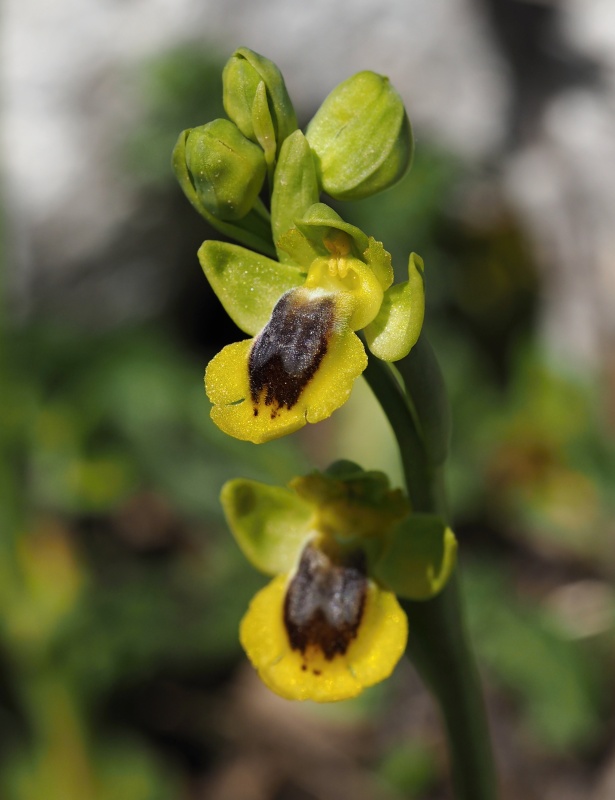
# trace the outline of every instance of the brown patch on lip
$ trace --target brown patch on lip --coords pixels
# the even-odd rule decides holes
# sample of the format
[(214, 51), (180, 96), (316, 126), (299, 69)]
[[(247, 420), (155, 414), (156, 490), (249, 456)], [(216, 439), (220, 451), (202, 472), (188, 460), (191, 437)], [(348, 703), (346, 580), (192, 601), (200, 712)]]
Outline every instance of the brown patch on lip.
[(254, 408), (254, 416), (258, 414), (258, 404), (262, 402), (267, 406), (271, 406), (271, 415), (273, 419), (281, 408), (291, 409), (298, 401), (301, 394), (318, 369), (327, 351), (333, 327), (335, 306), (334, 301), (328, 297), (305, 300), (293, 290), (284, 295), (275, 306), (270, 321), (255, 341), (250, 353), (248, 365), (250, 393)]
[(357, 634), (363, 614), (367, 589), (364, 554), (359, 550), (342, 563), (336, 563), (326, 554), (312, 545), (308, 545), (303, 552), (297, 572), (289, 584), (284, 605), (284, 622), (292, 649), (305, 653), (309, 646), (316, 646), (328, 660), (332, 660), (336, 655), (343, 655)]

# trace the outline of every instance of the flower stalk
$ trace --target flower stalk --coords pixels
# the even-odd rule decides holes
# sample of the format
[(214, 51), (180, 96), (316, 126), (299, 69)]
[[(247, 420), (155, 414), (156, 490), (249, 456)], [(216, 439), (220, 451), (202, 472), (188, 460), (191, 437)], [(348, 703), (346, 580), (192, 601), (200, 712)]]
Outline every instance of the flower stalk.
[[(465, 628), (458, 575), (456, 570), (444, 590), (434, 598), (421, 602), (406, 600), (401, 603), (409, 620), (408, 654), (438, 702), (448, 737), (453, 781), (458, 800), (494, 800), (497, 796), (496, 775), (487, 719), (478, 672)], [(405, 391), (388, 365), (371, 357), (364, 375), (388, 419), (399, 446), (408, 496), (416, 510), (446, 514), (441, 466), (429, 459), (427, 441), (447, 440), (450, 429), (450, 415), (447, 398), (437, 364), (432, 363), (429, 369), (416, 370), (417, 362), (423, 364), (435, 357), (423, 334), (420, 340), (421, 347), (397, 365), (405, 383)], [(431, 398), (431, 406), (422, 404), (422, 398)], [(427, 421), (432, 425), (431, 438), (426, 429)]]

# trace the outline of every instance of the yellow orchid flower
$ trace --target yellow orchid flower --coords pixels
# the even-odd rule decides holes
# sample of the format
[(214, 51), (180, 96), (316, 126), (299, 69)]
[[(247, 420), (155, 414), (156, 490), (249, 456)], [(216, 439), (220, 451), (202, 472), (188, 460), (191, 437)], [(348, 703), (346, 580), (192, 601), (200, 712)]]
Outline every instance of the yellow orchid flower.
[(443, 587), (455, 563), (455, 538), (439, 519), (430, 515), (413, 515), (400, 490), (390, 490), (386, 477), (380, 472), (365, 472), (350, 462), (338, 462), (327, 471), (292, 480), (289, 490), (240, 479), (228, 482), (222, 490), (222, 501), (229, 524), (246, 557), (260, 570), (276, 577), (254, 597), (240, 627), (240, 641), (263, 682), (274, 692), (288, 699), (328, 702), (351, 698), (390, 675), (405, 650), (408, 632), (407, 618), (395, 595), (420, 599), (432, 596)]
[(410, 281), (392, 287), (393, 274), (389, 255), (380, 244), (345, 222), (324, 204), (316, 204), (298, 225), (280, 238), (279, 247), (289, 253), (293, 263), (281, 263), (234, 245), (207, 240), (198, 255), (211, 285), (235, 323), (254, 337), (225, 347), (208, 365), (205, 380), (207, 394), (213, 404), (211, 418), (225, 432), (240, 439), (260, 443), (293, 432), (308, 423), (325, 419), (348, 399), (355, 380), (368, 365), (364, 346), (354, 331), (363, 329), (374, 353), (391, 361), (405, 356), (418, 337), (423, 318), (422, 263), (416, 255), (410, 259)]
[(364, 564), (358, 555), (344, 563), (332, 558), (317, 543), (309, 543), (304, 549), (294, 573), (277, 577), (255, 596), (240, 627), (240, 640), (264, 683), (277, 694), (288, 699), (327, 702), (353, 698), (367, 687), (388, 678), (405, 650), (407, 636), (407, 619), (394, 594), (383, 589), (367, 577)]

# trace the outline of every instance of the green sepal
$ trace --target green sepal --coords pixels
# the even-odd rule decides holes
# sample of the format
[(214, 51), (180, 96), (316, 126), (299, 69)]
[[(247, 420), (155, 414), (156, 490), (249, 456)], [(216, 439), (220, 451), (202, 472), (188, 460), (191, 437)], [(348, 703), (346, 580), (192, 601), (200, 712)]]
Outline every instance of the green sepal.
[(311, 531), (311, 521), (314, 513), (312, 507), (293, 492), (284, 488), (272, 486), (245, 479), (235, 479), (226, 483), (221, 490), (221, 501), (229, 527), (246, 558), (258, 569), (269, 576), (289, 572), (295, 564), (303, 545)]
[(364, 330), (365, 337), (370, 350), (376, 356), (385, 361), (397, 361), (406, 357), (418, 340), (422, 329), (425, 311), (424, 266), (421, 257), (412, 252), (409, 261), (408, 272), (409, 276), (408, 281), (391, 286), (386, 292), (378, 315)]
[(322, 531), (327, 531), (336, 536), (356, 538), (367, 537), (382, 537), (391, 526), (409, 513), (410, 507), (407, 499), (400, 489), (391, 489), (387, 476), (381, 471), (365, 471), (352, 462), (335, 462), (325, 473), (315, 471), (305, 476), (295, 478), (288, 484), (300, 497), (318, 509), (318, 528)]
[(446, 460), (450, 445), (452, 425), (452, 417), (450, 403), (443, 376), (435, 354), (425, 335), (421, 335), (407, 357), (398, 362), (396, 366), (404, 382), (408, 396), (415, 412), (429, 463), (433, 466), (439, 466)]
[(320, 182), (324, 190), (336, 200), (358, 200), (375, 194), (393, 185), (404, 175), (410, 165), (413, 149), (412, 131), (401, 98), (387, 78), (369, 71), (356, 74), (340, 84), (327, 97), (308, 126), (306, 136), (315, 154)]
[(305, 272), (299, 267), (278, 262), (234, 244), (210, 240), (204, 242), (198, 252), (199, 261), (210, 284), (228, 314), (240, 329), (252, 336), (256, 335), (266, 324), (269, 320), (275, 304), (285, 292), (302, 284), (305, 279)]
[(321, 252), (326, 248), (320, 247), (309, 239), (296, 227), (292, 227), (276, 239), (276, 249), (284, 255), (279, 259), (285, 263), (295, 263), (303, 266), (307, 270), (311, 263), (316, 259), (325, 256), (327, 252)]
[[(268, 156), (268, 160), (278, 152), (285, 138), (297, 129), (297, 121), (295, 112), (280, 71), (273, 62), (246, 47), (242, 47), (235, 51), (225, 66), (223, 73), (223, 104), (226, 112), (245, 136), (261, 145)], [(273, 152), (271, 148), (271, 135), (273, 135)]]
[[(282, 236), (295, 227), (295, 220), (302, 217), (313, 204), (318, 203), (319, 191), (312, 154), (306, 139), (301, 130), (296, 130), (283, 143), (275, 170), (271, 203), (271, 220), (274, 242), (278, 242)], [(294, 258), (278, 246), (278, 254), (281, 262), (293, 262)]]
[(427, 600), (439, 593), (445, 586), (456, 564), (457, 542), (453, 533), (439, 516), (430, 514), (412, 514), (397, 524), (390, 532), (387, 546), (383, 554), (373, 568), (374, 575), (381, 583), (401, 597), (413, 600)]
[(297, 263), (308, 266), (317, 258), (328, 257), (335, 253), (340, 233), (347, 236), (351, 255), (367, 264), (373, 270), (384, 291), (392, 284), (393, 272), (390, 254), (386, 251), (381, 243), (363, 233), (359, 228), (344, 221), (334, 210), (324, 203), (315, 203), (309, 207), (302, 217), (295, 219), (295, 226), (276, 239), (278, 248), (286, 253)]
[(267, 91), (264, 81), (260, 81), (255, 94), (252, 117), (253, 127), (256, 140), (263, 150), (266, 163), (271, 170), (275, 164), (276, 154), (276, 134), (272, 117), (269, 108), (267, 98)]
[[(351, 480), (363, 475), (365, 471), (355, 462), (345, 459), (339, 459), (328, 466), (324, 471), (324, 475), (332, 477), (341, 480)], [(388, 487), (388, 479), (384, 476), (386, 481)], [(381, 475), (385, 473), (377, 473)]]
[(261, 201), (257, 199), (254, 208), (240, 220), (234, 222), (224, 221), (218, 218), (207, 209), (197, 194), (194, 184), (189, 172), (186, 160), (186, 141), (190, 128), (180, 133), (172, 155), (172, 165), (179, 183), (185, 195), (196, 210), (210, 225), (224, 235), (238, 241), (245, 246), (274, 257), (276, 253), (271, 238), (270, 222)]
[(296, 221), (296, 226), (314, 247), (316, 252), (316, 257), (330, 255), (331, 251), (325, 244), (335, 231), (340, 231), (348, 235), (351, 241), (352, 253), (355, 257), (361, 259), (363, 255), (369, 246), (369, 237), (357, 227), (346, 222), (330, 207), (323, 203), (316, 203), (309, 207), (303, 217)]
[(362, 252), (361, 247), (368, 247), (368, 238), (357, 228), (343, 221), (334, 210), (322, 203), (316, 203), (309, 208), (302, 217), (294, 220), (295, 226), (280, 236), (277, 242), (278, 249), (283, 250), (295, 262), (308, 267), (316, 258), (331, 257), (331, 251), (325, 246), (325, 240), (334, 236), (336, 231), (342, 231), (350, 236), (351, 248), (354, 257), (359, 258)]
[(332, 251), (331, 245), (327, 246), (330, 240), (335, 240), (335, 231), (340, 231), (350, 237), (353, 255), (368, 265), (372, 270), (385, 290), (393, 282), (393, 271), (390, 254), (384, 248), (381, 242), (376, 241), (373, 237), (369, 237), (357, 227), (346, 222), (331, 208), (323, 203), (317, 203), (310, 207), (303, 218), (297, 221), (297, 226), (306, 237), (314, 244), (322, 242), (318, 255), (330, 255)]

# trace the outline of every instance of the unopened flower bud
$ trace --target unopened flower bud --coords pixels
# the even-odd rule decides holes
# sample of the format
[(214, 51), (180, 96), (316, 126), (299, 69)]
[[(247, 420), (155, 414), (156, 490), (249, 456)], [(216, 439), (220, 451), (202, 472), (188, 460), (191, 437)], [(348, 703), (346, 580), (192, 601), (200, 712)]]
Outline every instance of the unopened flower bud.
[(315, 155), (322, 188), (332, 197), (342, 200), (358, 200), (375, 194), (393, 185), (405, 174), (411, 162), (413, 143), (411, 127), (400, 96), (385, 77), (369, 71), (356, 74), (339, 85), (327, 97), (308, 126), (306, 137)]
[(188, 176), (202, 205), (218, 219), (230, 221), (239, 220), (246, 216), (255, 204), (263, 184), (266, 172), (265, 158), (261, 149), (246, 138), (232, 122), (224, 119), (218, 119), (183, 133), (175, 149), (184, 147), (184, 155)]
[(258, 142), (264, 150), (268, 164), (274, 159), (285, 138), (297, 128), (296, 116), (281, 73), (274, 63), (247, 48), (239, 48), (228, 61), (223, 72), (223, 102), (226, 113), (244, 135), (254, 142)]

